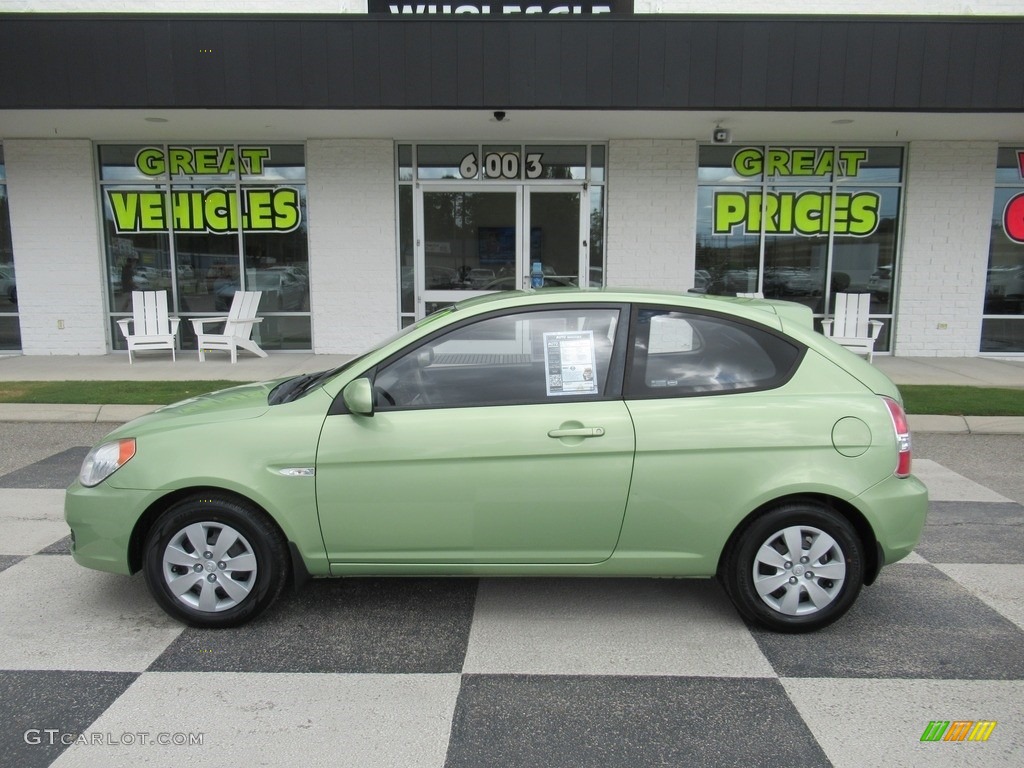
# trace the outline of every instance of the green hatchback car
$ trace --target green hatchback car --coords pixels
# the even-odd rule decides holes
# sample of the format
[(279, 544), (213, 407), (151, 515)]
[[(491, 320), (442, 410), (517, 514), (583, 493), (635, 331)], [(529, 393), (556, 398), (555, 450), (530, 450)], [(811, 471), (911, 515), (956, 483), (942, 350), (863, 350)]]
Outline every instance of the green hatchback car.
[(883, 566), (909, 555), (919, 538), (927, 511), (927, 490), (911, 473), (910, 437), (898, 390), (884, 374), (814, 331), (808, 308), (788, 302), (630, 291), (543, 291), (496, 294), (441, 310), (336, 370), (236, 387), (170, 405), (118, 428), (90, 452), (65, 500), (74, 558), (83, 566), (128, 575), (142, 570), (153, 597), (170, 615), (197, 627), (233, 627), (256, 617), (277, 598), (285, 584), (311, 578), (378, 575), (718, 577), (742, 617), (777, 631), (798, 632), (821, 628), (843, 615)]

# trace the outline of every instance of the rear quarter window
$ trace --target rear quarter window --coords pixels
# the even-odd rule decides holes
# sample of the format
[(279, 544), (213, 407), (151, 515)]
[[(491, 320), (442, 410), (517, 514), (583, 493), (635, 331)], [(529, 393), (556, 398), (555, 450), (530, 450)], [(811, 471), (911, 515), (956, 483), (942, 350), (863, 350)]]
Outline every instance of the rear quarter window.
[(793, 375), (805, 351), (803, 346), (769, 329), (729, 317), (657, 307), (640, 307), (635, 310), (632, 325), (631, 356), (628, 367), (628, 398), (660, 398), (764, 390), (781, 386)]

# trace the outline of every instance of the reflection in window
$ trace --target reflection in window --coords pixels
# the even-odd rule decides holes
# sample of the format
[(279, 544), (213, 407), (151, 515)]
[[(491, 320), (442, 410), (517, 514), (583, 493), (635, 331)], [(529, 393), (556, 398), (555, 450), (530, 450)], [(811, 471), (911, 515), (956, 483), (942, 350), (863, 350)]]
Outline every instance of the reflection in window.
[(410, 352), (383, 368), (375, 377), (376, 406), (381, 409), (455, 407), (540, 403), (575, 397), (604, 398), (619, 310), (582, 307), (505, 315), (481, 320), (445, 333)]
[[(872, 315), (883, 321), (891, 319), (898, 262), (896, 248), (900, 210), (903, 150), (899, 147), (739, 147), (712, 145), (700, 147), (697, 236), (694, 282), (695, 291), (720, 295), (762, 291), (765, 297), (801, 302), (820, 317), (830, 314), (836, 292), (860, 292), (872, 294)], [(882, 339), (878, 349), (888, 349), (887, 340)]]
[(18, 298), (15, 268), (10, 226), (9, 210), (5, 179), (5, 168), (2, 145), (0, 148), (0, 350), (21, 350), (20, 323), (18, 312)]
[(800, 349), (791, 342), (764, 330), (724, 318), (662, 309), (638, 309), (628, 397), (655, 398), (731, 392), (776, 387), (788, 380), (799, 358)]
[[(98, 147), (111, 327), (132, 310), (131, 292), (137, 290), (167, 290), (174, 313), (187, 320), (180, 325), (179, 337), (184, 349), (195, 349), (195, 337), (189, 316), (222, 316), (230, 307), (236, 290), (261, 290), (259, 342), (264, 349), (307, 349), (311, 348), (304, 148), (300, 145), (227, 145), (106, 145)], [(125, 348), (120, 332), (111, 333), (115, 348)]]
[(998, 353), (1024, 353), (1024, 158), (1024, 147), (1016, 148), (1001, 148), (999, 152), (985, 293), (981, 346), (981, 352)]

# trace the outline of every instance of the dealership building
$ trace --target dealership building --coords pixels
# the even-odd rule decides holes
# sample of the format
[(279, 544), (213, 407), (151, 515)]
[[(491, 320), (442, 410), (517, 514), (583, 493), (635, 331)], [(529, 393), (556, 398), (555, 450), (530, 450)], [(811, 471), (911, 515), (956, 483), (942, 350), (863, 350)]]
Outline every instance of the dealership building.
[[(837, 292), (871, 293), (871, 315), (885, 324), (876, 350), (899, 356), (1024, 356), (1024, 2), (909, 2), (892, 16), (883, 2), (859, 2), (856, 15), (838, 2), (723, 2), (709, 15), (705, 5), (682, 0), (433, 4), (354, 0), (339, 2), (108, 3), (0, 2), (0, 354), (100, 355), (126, 348), (116, 321), (130, 315), (133, 290), (167, 290), (172, 312), (185, 319), (223, 315), (236, 289), (261, 290), (259, 342), (267, 350), (351, 354), (442, 306), (491, 291), (526, 287), (541, 274), (546, 286), (641, 287), (720, 294), (752, 292), (799, 302), (828, 318)], [(181, 323), (181, 347), (196, 349), (189, 322)]]

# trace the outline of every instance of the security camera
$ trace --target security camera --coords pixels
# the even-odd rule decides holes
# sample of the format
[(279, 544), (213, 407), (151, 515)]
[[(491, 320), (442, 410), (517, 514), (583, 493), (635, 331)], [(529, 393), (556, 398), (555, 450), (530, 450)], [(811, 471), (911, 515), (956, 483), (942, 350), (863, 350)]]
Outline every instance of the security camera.
[(716, 126), (713, 131), (712, 138), (713, 143), (718, 144), (727, 144), (731, 142), (731, 134), (729, 130), (721, 127), (722, 126)]
[(498, 110), (493, 112), (493, 116), (496, 122), (503, 122), (506, 117), (506, 112)]

